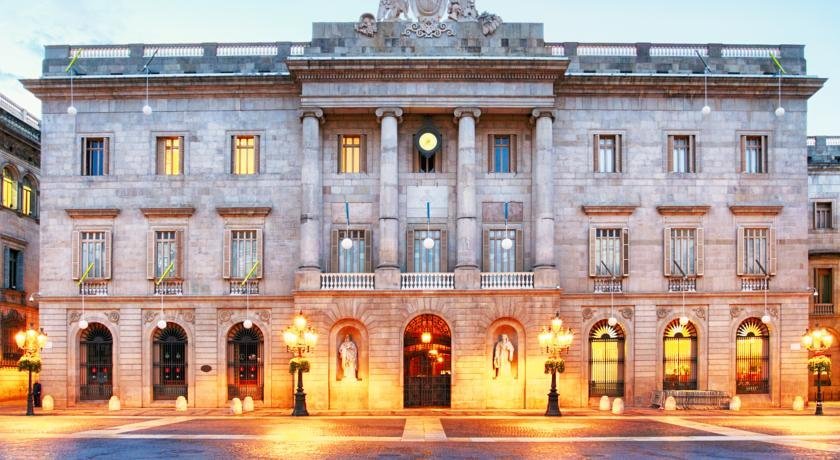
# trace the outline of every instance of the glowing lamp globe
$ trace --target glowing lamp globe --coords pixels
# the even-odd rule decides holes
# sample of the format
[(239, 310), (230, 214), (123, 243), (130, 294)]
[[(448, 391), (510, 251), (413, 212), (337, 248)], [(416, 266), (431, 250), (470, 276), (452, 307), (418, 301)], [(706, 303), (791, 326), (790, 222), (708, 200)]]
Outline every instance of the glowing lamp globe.
[(561, 318), (560, 320), (559, 315), (552, 319), (551, 324), (551, 330), (555, 332), (559, 332), (561, 327), (562, 327), (563, 322)]
[(83, 330), (87, 328), (89, 324), (85, 319), (81, 319), (79, 322), (79, 328)]
[(147, 104), (145, 105), (144, 105), (142, 109), (142, 113), (145, 115), (151, 115), (152, 113), (152, 108)]
[(26, 333), (22, 331), (19, 331), (15, 336), (15, 341), (19, 348), (23, 348), (25, 346), (26, 342)]
[(167, 321), (162, 319), (157, 322), (157, 327), (160, 329), (165, 329), (167, 326)]
[(617, 318), (613, 317), (610, 317), (608, 320), (608, 325), (611, 326), (615, 326), (617, 323)]
[(353, 247), (353, 243), (352, 239), (348, 238), (343, 238), (340, 244), (343, 250), (349, 250)]
[(285, 344), (289, 347), (294, 347), (297, 345), (298, 335), (289, 327), (283, 334)]
[(317, 342), (317, 338), (318, 338), (316, 333), (310, 329), (304, 333), (304, 343), (305, 343), (307, 347), (313, 347), (315, 346)]
[(801, 340), (802, 344), (805, 348), (810, 348), (813, 344), (813, 339), (810, 335), (806, 333), (806, 334), (802, 336)]
[(421, 339), (422, 343), (430, 343), (432, 338), (432, 336), (430, 332), (423, 332), (421, 336)]
[(243, 321), (243, 327), (246, 329), (251, 329), (253, 325), (253, 322), (249, 319), (247, 319)]
[(704, 105), (701, 110), (701, 113), (705, 116), (710, 114), (711, 112), (711, 107), (707, 105)]
[(306, 328), (307, 322), (306, 318), (303, 315), (301, 311), (294, 319), (293, 323), (295, 328), (296, 328), (301, 331), (302, 331)]
[(430, 238), (432, 237), (428, 237), (423, 240), (423, 247), (428, 250), (430, 250), (434, 248), (435, 244), (434, 239)]
[(679, 324), (683, 326), (687, 325), (689, 322), (689, 318), (686, 316), (681, 316), (679, 319)]
[(442, 363), (444, 362), (444, 358), (442, 356), (438, 356), (436, 360), (437, 360), (438, 363)]
[(68, 114), (72, 116), (74, 116), (77, 114), (77, 110), (74, 106), (70, 105), (72, 106), (68, 106), (67, 111)]
[(772, 318), (767, 314), (766, 314), (761, 317), (761, 319), (762, 323), (767, 324), (768, 324), (771, 322)]
[(784, 116), (785, 114), (785, 110), (784, 108), (780, 106), (775, 111), (775, 115), (780, 118)]
[(502, 248), (505, 250), (509, 250), (511, 249), (513, 245), (513, 241), (509, 238), (504, 238), (501, 243)]

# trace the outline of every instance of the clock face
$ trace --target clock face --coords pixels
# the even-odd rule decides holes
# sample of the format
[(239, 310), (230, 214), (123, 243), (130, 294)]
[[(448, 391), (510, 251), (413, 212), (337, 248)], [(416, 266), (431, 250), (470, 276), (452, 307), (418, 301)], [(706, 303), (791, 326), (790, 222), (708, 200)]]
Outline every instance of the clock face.
[(429, 132), (424, 132), (426, 133), (421, 134), (418, 140), (418, 145), (422, 150), (430, 152), (436, 150), (439, 141), (437, 136), (433, 133)]

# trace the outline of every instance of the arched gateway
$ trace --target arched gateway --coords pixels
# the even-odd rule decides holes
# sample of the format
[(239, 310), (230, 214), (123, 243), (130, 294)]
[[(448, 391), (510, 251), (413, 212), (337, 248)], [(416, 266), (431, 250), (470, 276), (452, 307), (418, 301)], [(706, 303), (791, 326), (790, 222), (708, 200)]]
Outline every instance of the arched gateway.
[(451, 373), (451, 334), (450, 329), (444, 320), (436, 315), (424, 314), (413, 319), (405, 329), (404, 338), (404, 407), (450, 407)]

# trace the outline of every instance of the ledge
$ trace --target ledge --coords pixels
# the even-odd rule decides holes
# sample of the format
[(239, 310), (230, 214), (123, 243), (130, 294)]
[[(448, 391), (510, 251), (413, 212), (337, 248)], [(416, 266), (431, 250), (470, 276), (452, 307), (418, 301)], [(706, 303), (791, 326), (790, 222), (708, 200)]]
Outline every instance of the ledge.
[(266, 217), (271, 211), (272, 207), (219, 207), (215, 209), (219, 215), (223, 217)]
[(657, 211), (662, 215), (692, 215), (697, 216), (706, 214), (711, 207), (708, 205), (661, 205), (656, 207)]
[(94, 218), (114, 218), (121, 213), (120, 209), (112, 208), (103, 208), (99, 209), (65, 209), (65, 211), (70, 217), (75, 219)]
[(28, 245), (28, 242), (14, 237), (6, 234), (0, 234), (0, 241), (4, 241), (17, 246), (24, 247)]
[(733, 215), (778, 215), (784, 207), (782, 205), (758, 204), (733, 204), (728, 206)]
[(582, 208), (583, 212), (587, 215), (619, 215), (628, 216), (632, 214), (639, 205), (583, 205)]
[(141, 208), (140, 210), (146, 218), (161, 217), (189, 217), (193, 215), (196, 209), (192, 207), (183, 207), (181, 208)]

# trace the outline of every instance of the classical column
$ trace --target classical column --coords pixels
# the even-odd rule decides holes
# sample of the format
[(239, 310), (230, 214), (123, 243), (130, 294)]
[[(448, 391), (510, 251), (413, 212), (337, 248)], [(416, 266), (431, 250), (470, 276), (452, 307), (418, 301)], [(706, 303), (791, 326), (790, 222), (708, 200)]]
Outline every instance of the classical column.
[(553, 121), (554, 117), (552, 109), (533, 109), (532, 114), (532, 120), (535, 124), (535, 159), (532, 171), (532, 185), (534, 244), (535, 264), (534, 262), (535, 287), (546, 288), (555, 288), (559, 281), (559, 274), (556, 268), (554, 251), (555, 247), (554, 188), (554, 168)]
[(457, 192), (457, 263), (455, 269), (455, 283), (457, 289), (476, 289), (480, 287), (480, 269), (478, 261), (478, 252), (480, 248), (479, 234), (477, 224), (476, 183), (476, 144), (475, 125), (482, 112), (477, 108), (458, 108), (454, 110), (455, 121), (458, 125)]
[(375, 113), (381, 125), (380, 148), (379, 228), (378, 261), (375, 277), (375, 285), (377, 289), (399, 289), (400, 285), (399, 250), (399, 201), (398, 178), (398, 124), (400, 123), (403, 111), (399, 108), (378, 108)]
[(300, 257), (300, 264), (296, 277), (296, 288), (303, 290), (316, 290), (320, 288), (323, 198), (322, 183), (322, 153), (320, 125), (324, 122), (323, 111), (317, 108), (301, 108), (300, 113), (302, 124), (301, 200)]

